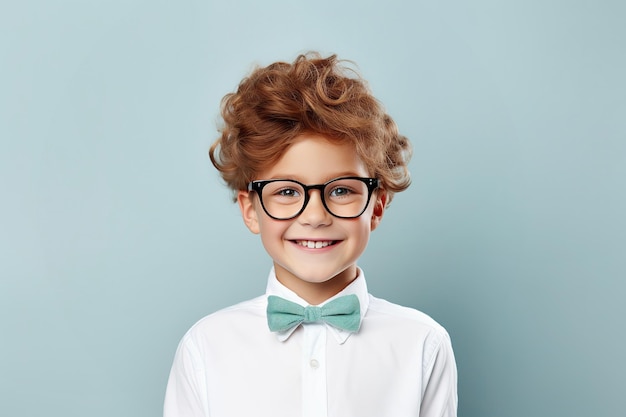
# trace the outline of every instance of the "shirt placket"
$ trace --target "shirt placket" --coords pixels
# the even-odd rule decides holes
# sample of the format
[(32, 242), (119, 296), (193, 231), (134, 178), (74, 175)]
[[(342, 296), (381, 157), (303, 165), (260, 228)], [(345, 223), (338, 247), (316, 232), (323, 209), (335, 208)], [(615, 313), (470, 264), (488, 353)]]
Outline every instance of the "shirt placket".
[(302, 357), (302, 417), (327, 417), (327, 391), (326, 368), (326, 328), (324, 324), (318, 323), (309, 323), (304, 326)]

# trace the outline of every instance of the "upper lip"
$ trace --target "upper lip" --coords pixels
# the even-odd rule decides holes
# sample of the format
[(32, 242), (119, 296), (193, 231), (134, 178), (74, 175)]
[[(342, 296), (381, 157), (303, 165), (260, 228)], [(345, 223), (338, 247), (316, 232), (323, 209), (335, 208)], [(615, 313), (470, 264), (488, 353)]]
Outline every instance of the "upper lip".
[(315, 242), (320, 241), (320, 242), (333, 241), (337, 241), (341, 239), (325, 238), (292, 238), (294, 239), (289, 239), (287, 240), (296, 241), (311, 241)]

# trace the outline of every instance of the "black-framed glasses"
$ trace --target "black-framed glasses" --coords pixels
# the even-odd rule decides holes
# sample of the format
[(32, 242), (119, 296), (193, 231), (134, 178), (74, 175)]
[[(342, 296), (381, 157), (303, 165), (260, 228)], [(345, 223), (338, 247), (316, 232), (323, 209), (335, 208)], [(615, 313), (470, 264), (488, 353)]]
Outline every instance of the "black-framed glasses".
[(283, 179), (263, 180), (253, 181), (248, 184), (248, 191), (255, 191), (259, 197), (262, 206), (267, 215), (276, 220), (288, 220), (296, 217), (304, 211), (310, 199), (310, 190), (319, 190), (323, 205), (330, 214), (339, 218), (356, 218), (362, 215), (369, 203), (372, 194), (379, 186), (379, 180), (375, 178), (351, 177), (339, 177), (322, 184), (306, 185), (295, 180)]

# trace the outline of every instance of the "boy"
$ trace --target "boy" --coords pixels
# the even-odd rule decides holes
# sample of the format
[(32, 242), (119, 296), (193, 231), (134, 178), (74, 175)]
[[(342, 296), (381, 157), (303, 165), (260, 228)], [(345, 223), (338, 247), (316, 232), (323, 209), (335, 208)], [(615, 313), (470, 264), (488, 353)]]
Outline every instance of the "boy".
[(410, 182), (407, 166), (411, 146), (360, 79), (333, 56), (323, 58), (316, 54), (301, 55), (291, 64), (281, 62), (257, 69), (241, 82), (237, 91), (224, 97), (222, 104), (223, 125), (220, 137), (210, 149), (211, 160), (235, 195), (247, 228), (259, 235), (273, 262), (265, 295), (206, 316), (191, 328), (180, 342), (170, 375), (165, 400), (165, 417), (299, 417), (396, 417), (415, 416), (428, 417), (457, 416), (456, 369), (449, 337), (444, 329), (425, 314), (372, 297), (367, 291), (364, 272), (355, 265), (394, 194), (407, 188)]

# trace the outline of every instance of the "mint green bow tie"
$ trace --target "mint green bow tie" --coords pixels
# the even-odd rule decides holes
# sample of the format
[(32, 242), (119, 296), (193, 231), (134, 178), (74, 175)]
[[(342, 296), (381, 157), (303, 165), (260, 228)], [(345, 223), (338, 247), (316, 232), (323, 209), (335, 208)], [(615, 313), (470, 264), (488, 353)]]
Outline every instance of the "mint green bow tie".
[(325, 322), (337, 328), (353, 332), (359, 331), (360, 323), (360, 304), (357, 296), (353, 294), (336, 298), (320, 307), (314, 306), (301, 307), (301, 305), (273, 295), (268, 296), (267, 316), (269, 328), (273, 332), (279, 332), (287, 330), (302, 323)]

